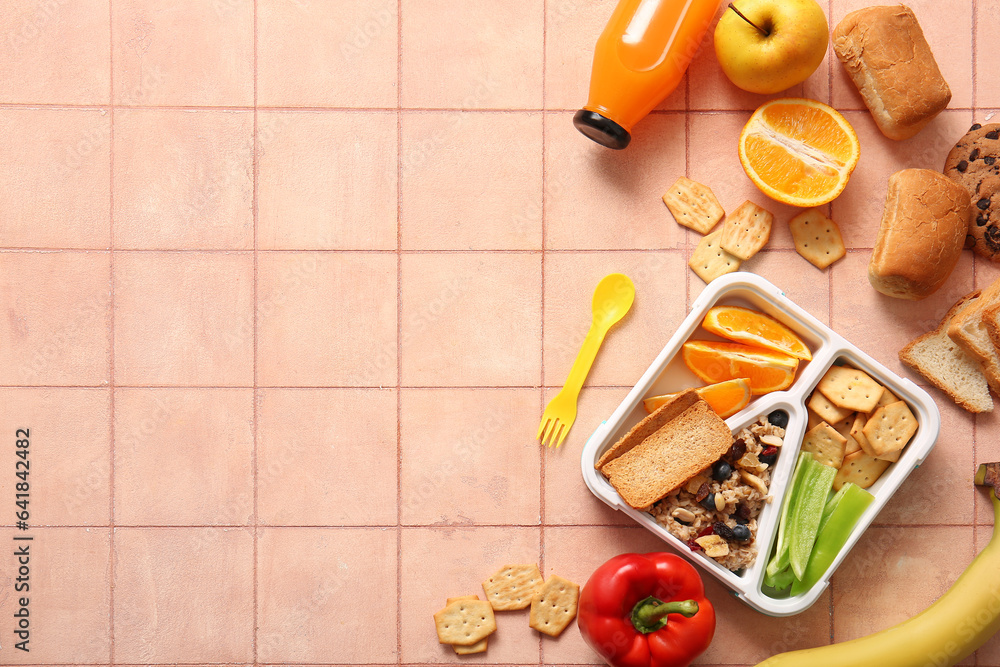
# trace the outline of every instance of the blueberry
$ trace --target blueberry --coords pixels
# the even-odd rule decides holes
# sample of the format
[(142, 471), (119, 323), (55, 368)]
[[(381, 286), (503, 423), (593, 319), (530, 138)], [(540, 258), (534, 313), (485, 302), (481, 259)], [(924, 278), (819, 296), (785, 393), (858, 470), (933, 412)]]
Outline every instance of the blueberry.
[(751, 534), (750, 529), (745, 525), (739, 524), (731, 529), (731, 532), (735, 541), (742, 542), (748, 542), (751, 538)]
[(782, 410), (775, 410), (768, 415), (768, 421), (773, 425), (783, 429), (787, 427), (789, 418), (787, 413)]
[(732, 473), (733, 469), (729, 463), (723, 460), (720, 460), (713, 465), (712, 476), (714, 480), (721, 482), (728, 480)]
[(715, 500), (715, 493), (711, 493), (700, 501), (700, 505), (704, 508), (709, 511), (716, 511)]

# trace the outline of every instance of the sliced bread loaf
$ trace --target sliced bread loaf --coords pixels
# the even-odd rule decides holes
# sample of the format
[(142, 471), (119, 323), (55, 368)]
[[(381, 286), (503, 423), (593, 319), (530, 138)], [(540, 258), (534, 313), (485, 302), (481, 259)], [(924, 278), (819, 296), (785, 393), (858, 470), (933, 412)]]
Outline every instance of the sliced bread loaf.
[(1000, 351), (1000, 302), (984, 309), (982, 319), (993, 346)]
[(983, 320), (984, 310), (1000, 303), (1000, 279), (981, 291), (979, 298), (969, 302), (955, 315), (948, 326), (948, 336), (979, 362), (988, 384), (994, 393), (1000, 394), (1000, 354), (991, 340)]
[(948, 336), (948, 330), (955, 316), (966, 307), (975, 304), (981, 293), (977, 291), (963, 297), (949, 310), (937, 328), (913, 340), (898, 353), (901, 362), (914, 369), (963, 408), (974, 413), (990, 412), (994, 407), (986, 378), (978, 361)]
[[(600, 469), (624, 500), (633, 508), (644, 509), (666, 496), (695, 475), (713, 464), (729, 449), (733, 442), (732, 432), (704, 400), (698, 399), (677, 415), (676, 408), (667, 413), (676, 415), (649, 434), (646, 428), (631, 431), (622, 440), (634, 440), (619, 448), (617, 443), (612, 449), (621, 452), (618, 456), (604, 462)], [(670, 407), (676, 400), (661, 407), (651, 417)]]

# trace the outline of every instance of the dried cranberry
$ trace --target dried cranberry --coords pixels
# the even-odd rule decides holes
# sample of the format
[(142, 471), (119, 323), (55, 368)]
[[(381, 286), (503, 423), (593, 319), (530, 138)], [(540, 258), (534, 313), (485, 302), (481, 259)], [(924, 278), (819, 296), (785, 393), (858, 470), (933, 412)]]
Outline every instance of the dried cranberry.
[(702, 529), (697, 535), (698, 538), (713, 534), (714, 530), (714, 526), (710, 525)]
[(686, 544), (691, 551), (696, 552), (704, 550), (695, 540), (691, 539)]
[(769, 465), (773, 465), (776, 460), (778, 452), (778, 448), (774, 446), (766, 446), (757, 459), (762, 463)]

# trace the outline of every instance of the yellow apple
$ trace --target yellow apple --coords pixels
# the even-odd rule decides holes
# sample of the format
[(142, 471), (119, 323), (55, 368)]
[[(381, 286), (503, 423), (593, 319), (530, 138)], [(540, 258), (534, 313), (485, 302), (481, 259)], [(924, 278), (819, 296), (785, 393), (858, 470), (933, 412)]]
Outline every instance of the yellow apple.
[(827, 50), (829, 30), (825, 14), (815, 0), (734, 0), (728, 7), (716, 27), (714, 41), (717, 58), (727, 77), (738, 87), (753, 93), (768, 94), (782, 91), (804, 81), (819, 66)]

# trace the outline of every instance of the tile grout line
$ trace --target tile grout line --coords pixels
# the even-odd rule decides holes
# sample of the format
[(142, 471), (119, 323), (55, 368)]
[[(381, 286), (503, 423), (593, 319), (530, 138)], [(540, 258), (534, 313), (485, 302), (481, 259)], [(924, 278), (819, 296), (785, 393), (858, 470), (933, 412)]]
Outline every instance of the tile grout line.
[(397, 507), (396, 528), (396, 587), (397, 591), (396, 608), (396, 664), (402, 666), (402, 562), (403, 558), (402, 539), (403, 534), (402, 521), (402, 457), (403, 453), (402, 440), (402, 297), (402, 152), (402, 25), (403, 13), (402, 0), (396, 0), (397, 41), (396, 118), (396, 150), (397, 154), (396, 177), (396, 251), (397, 276), (396, 379), (396, 503)]
[[(684, 176), (690, 178), (690, 115), (685, 112), (685, 165)], [(691, 235), (687, 228), (682, 228), (683, 239), (684, 237), (682, 259), (686, 265), (691, 253)], [(685, 283), (685, 313), (689, 309), (691, 302), (691, 271), (684, 269)], [(688, 111), (690, 104), (690, 73), (685, 73), (685, 111)]]
[[(25, 110), (45, 109), (64, 110), (99, 111), (113, 108), (118, 109), (142, 111), (197, 111), (220, 112), (248, 112), (259, 111), (317, 113), (355, 113), (360, 114), (383, 113), (387, 115), (398, 113), (428, 114), (441, 113), (529, 114), (563, 115), (573, 113), (578, 109), (564, 108), (528, 108), (418, 107), (380, 107), (290, 106), (245, 106), (205, 105), (199, 106), (161, 105), (97, 104), (17, 103), (5, 102), (0, 104), (0, 109)], [(653, 109), (648, 115), (659, 116), (689, 114), (704, 115), (743, 115), (754, 112), (756, 108), (693, 108), (686, 111), (682, 109)], [(863, 107), (844, 107), (840, 112), (863, 113), (868, 110)], [(948, 107), (947, 111), (972, 111), (973, 107), (957, 107)], [(984, 108), (999, 109), (999, 105)]]
[[(486, 528), (518, 528), (535, 529), (541, 527), (541, 523), (402, 523), (399, 527), (411, 529), (437, 530), (450, 532)], [(196, 528), (209, 530), (230, 531), (235, 529), (248, 531), (254, 528), (252, 524), (125, 524), (116, 524), (117, 527), (141, 530), (171, 531)], [(311, 529), (344, 531), (377, 529), (384, 530), (397, 527), (397, 524), (351, 524), (331, 525), (309, 524), (275, 524), (261, 523), (259, 527), (281, 530)], [(545, 523), (544, 528), (610, 528), (636, 530), (647, 530), (644, 526), (636, 523)], [(971, 528), (973, 523), (884, 523), (874, 522), (871, 526), (882, 528), (904, 529), (921, 528)], [(34, 527), (57, 530), (62, 529), (86, 529), (109, 528), (109, 526), (96, 524), (33, 524)], [(8, 524), (0, 524), (0, 529), (12, 530), (16, 526)], [(218, 663), (202, 663), (212, 665)]]
[[(972, 84), (971, 98), (972, 114), (972, 123), (976, 122), (978, 98), (977, 64), (978, 0), (972, 0), (972, 7), (971, 26), (972, 30), (971, 41), (971, 62)], [(980, 503), (979, 493), (973, 493), (972, 541), (972, 550), (973, 558), (976, 557), (978, 546), (979, 507)], [(974, 468), (978, 463), (977, 445), (979, 416), (973, 414), (972, 427), (972, 444), (973, 464)], [(978, 263), (978, 257), (974, 255), (973, 262), (973, 289), (976, 289), (976, 276)], [(979, 657), (979, 648), (973, 654), (973, 664), (978, 666), (980, 662)]]
[(113, 105), (115, 92), (114, 79), (114, 0), (108, 0), (109, 42), (109, 100), (112, 104), (109, 109), (109, 235), (108, 243), (109, 267), (109, 311), (109, 410), (110, 414), (109, 447), (109, 618), (108, 636), (109, 640), (108, 663), (115, 665), (115, 621), (114, 614), (115, 600), (114, 596), (116, 579), (115, 570), (116, 563), (115, 554), (115, 419), (115, 368), (114, 364), (115, 352), (115, 260), (114, 225), (115, 214), (114, 205), (114, 124), (115, 110)]
[[(120, 254), (139, 253), (180, 254), (178, 253), (238, 255), (266, 254), (383, 255), (502, 255), (541, 255), (543, 251), (536, 249), (410, 249), (390, 250), (342, 249), (308, 249), (304, 248), (288, 249), (201, 249), (130, 249), (116, 248), (115, 252)], [(570, 255), (593, 254), (634, 254), (654, 252), (674, 253), (684, 255), (686, 247), (682, 244), (676, 247), (666, 248), (550, 248), (545, 250), (545, 254)], [(97, 248), (12, 247), (0, 249), (0, 254), (9, 253), (57, 253), (106, 254), (110, 253), (110, 248)], [(765, 253), (791, 253), (796, 252), (794, 247), (765, 247), (759, 251)], [(872, 251), (872, 247), (852, 246), (846, 248), (847, 252)]]
[[(544, 386), (545, 376), (545, 276), (546, 254), (545, 213), (547, 172), (546, 145), (547, 141), (546, 124), (546, 116), (541, 114), (541, 201), (540, 230), (541, 234), (540, 279), (540, 383), (539, 392), (540, 396), (539, 421), (545, 409), (545, 390)], [(548, 448), (543, 448), (539, 453), (539, 563), (543, 580), (545, 579), (545, 499), (546, 480), (545, 473)], [(542, 108), (546, 108), (547, 102), (546, 74), (547, 70), (547, 40), (548, 0), (542, 0), (542, 79), (541, 84)], [(541, 633), (538, 633), (538, 663), (541, 667), (544, 663), (545, 648)]]
[(253, 439), (251, 457), (253, 476), (253, 525), (252, 556), (253, 560), (252, 633), (252, 656), (255, 667), (259, 664), (259, 647), (258, 643), (259, 621), (259, 600), (258, 596), (259, 582), (258, 562), (259, 558), (259, 488), (258, 472), (259, 422), (258, 377), (258, 281), (259, 259), (258, 244), (259, 192), (259, 166), (258, 155), (259, 147), (258, 84), (258, 0), (253, 0), (253, 94), (252, 181), (253, 262), (253, 304), (251, 313), (253, 346), (252, 355), (253, 364), (252, 425)]
[[(829, 643), (833, 644), (835, 640), (835, 628), (834, 583), (831, 578), (828, 583), (829, 597), (828, 607), (829, 617)], [(828, 295), (828, 325), (833, 330), (833, 272), (836, 268), (831, 266), (831, 270), (826, 272)], [(828, 55), (828, 80), (827, 103), (833, 108), (833, 74), (834, 70), (833, 63), (835, 55)], [(833, 18), (833, 0), (828, 0), (828, 15), (831, 22)], [(827, 216), (832, 219), (832, 202), (827, 205)], [(833, 50), (828, 47), (828, 54)]]
[[(423, 390), (453, 390), (457, 389), (484, 390), (559, 389), (561, 385), (404, 385), (400, 388)], [(173, 385), (137, 385), (117, 384), (115, 389), (160, 389), (215, 390), (229, 390), (254, 389), (253, 385), (203, 386)], [(361, 385), (284, 386), (259, 384), (256, 389), (293, 390), (313, 390), (320, 389), (382, 391), (386, 390), (386, 386)], [(0, 389), (63, 389), (96, 390), (110, 389), (105, 385), (0, 385)], [(631, 389), (633, 385), (617, 384), (594, 384), (586, 383), (583, 387), (593, 389)]]
[(978, 0), (972, 0), (972, 17), (971, 26), (972, 30), (971, 43), (972, 50), (971, 57), (972, 88), (971, 97), (971, 106), (973, 114), (973, 122), (975, 122), (975, 113), (977, 109), (978, 99), (978, 84), (977, 77), (978, 73), (977, 58), (977, 50), (978, 46), (977, 42), (978, 26)]

